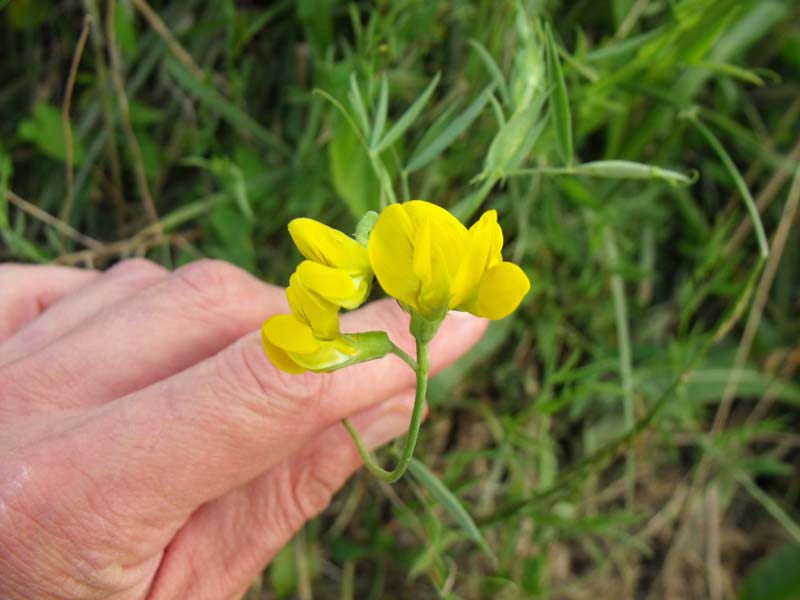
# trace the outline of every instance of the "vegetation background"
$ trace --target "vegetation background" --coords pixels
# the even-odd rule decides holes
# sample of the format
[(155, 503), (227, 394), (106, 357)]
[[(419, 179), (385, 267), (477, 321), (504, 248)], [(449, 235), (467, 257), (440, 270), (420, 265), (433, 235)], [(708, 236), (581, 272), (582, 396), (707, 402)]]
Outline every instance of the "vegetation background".
[(145, 255), (172, 267), (207, 255), (229, 260), (276, 284), (284, 284), (298, 257), (284, 229), (292, 217), (309, 216), (349, 231), (363, 212), (393, 200), (421, 197), (448, 207), (468, 223), (484, 208), (497, 208), (506, 236), (506, 258), (521, 264), (534, 284), (517, 314), (493, 325), (478, 348), (435, 380), (417, 457), (431, 470), (386, 487), (360, 472), (337, 497), (328, 511), (305, 528), (252, 587), (251, 598), (647, 598), (780, 600), (800, 597), (800, 343), (800, 246), (796, 224), (800, 187), (800, 5), (792, 0), (406, 0), (146, 1), (0, 0), (0, 259), (103, 267), (125, 257)]

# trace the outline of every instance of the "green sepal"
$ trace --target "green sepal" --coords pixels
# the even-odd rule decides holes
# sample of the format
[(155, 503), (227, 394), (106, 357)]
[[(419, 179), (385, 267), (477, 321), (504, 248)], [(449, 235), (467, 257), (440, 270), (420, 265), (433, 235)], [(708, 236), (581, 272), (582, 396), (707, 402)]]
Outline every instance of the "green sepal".
[(378, 331), (368, 332), (346, 334), (343, 335), (344, 339), (355, 348), (355, 352), (345, 361), (330, 368), (319, 370), (326, 372), (331, 372), (349, 366), (381, 358), (393, 352), (394, 346), (390, 340), (386, 332)]
[(412, 309), (411, 313), (410, 332), (420, 343), (427, 344), (431, 341), (437, 332), (447, 312), (446, 307), (442, 314), (433, 319), (427, 319)]
[(354, 237), (362, 246), (366, 247), (369, 239), (369, 236), (379, 216), (377, 212), (373, 211), (367, 211), (357, 224)]

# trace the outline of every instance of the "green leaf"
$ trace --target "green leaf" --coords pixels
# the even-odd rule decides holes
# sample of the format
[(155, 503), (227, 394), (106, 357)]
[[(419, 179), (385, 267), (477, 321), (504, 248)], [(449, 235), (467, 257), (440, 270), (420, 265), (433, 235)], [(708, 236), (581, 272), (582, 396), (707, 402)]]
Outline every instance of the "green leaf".
[(127, 2), (121, 2), (116, 5), (114, 13), (114, 21), (115, 37), (125, 56), (130, 57), (135, 56), (137, 49), (137, 39), (133, 7)]
[(393, 144), (413, 123), (417, 118), (425, 106), (432, 95), (440, 79), (440, 74), (437, 74), (422, 93), (386, 134), (376, 146), (372, 146), (373, 151), (377, 153), (381, 152)]
[(483, 110), (493, 92), (494, 84), (489, 84), (478, 97), (435, 138), (431, 140), (427, 145), (418, 147), (405, 170), (409, 173), (416, 171), (429, 163), (448, 147), (467, 129)]
[[(31, 117), (21, 122), (18, 129), (19, 137), (35, 144), (41, 152), (59, 161), (66, 161), (66, 141), (61, 112), (52, 105), (40, 102), (34, 105)], [(73, 130), (73, 160), (75, 164), (79, 164), (84, 160), (85, 154), (84, 147)]]
[(470, 540), (476, 543), (492, 561), (496, 563), (496, 558), (475, 524), (472, 518), (454, 494), (419, 460), (412, 458), (409, 464), (408, 470), (416, 480), (430, 492), (433, 496), (453, 518)]
[(214, 231), (222, 244), (211, 252), (217, 257), (233, 263), (249, 271), (255, 271), (255, 249), (252, 239), (253, 227), (251, 222), (235, 207), (231, 204), (223, 204), (214, 209), (210, 216), (210, 221)]
[(550, 104), (554, 122), (557, 146), (561, 159), (565, 165), (572, 165), (574, 155), (573, 148), (571, 115), (567, 90), (555, 42), (549, 24), (545, 26), (547, 49), (546, 54), (547, 64), (548, 86), (551, 90), (550, 97)]
[(369, 130), (369, 121), (368, 116), (355, 73), (351, 73), (350, 80), (350, 89), (348, 97), (355, 113), (357, 119), (360, 126), (360, 133), (365, 136)]
[(356, 220), (369, 210), (379, 210), (380, 184), (370, 164), (369, 159), (357, 134), (347, 122), (340, 120), (335, 126), (333, 136), (329, 148), (329, 166), (332, 180), (337, 193), (345, 202), (350, 212)]
[(491, 144), (485, 160), (483, 176), (488, 177), (502, 176), (525, 158), (540, 134), (543, 122), (539, 118), (544, 99), (541, 95), (539, 98), (521, 110), (517, 110), (495, 136)]
[(292, 544), (286, 544), (270, 562), (269, 571), (269, 579), (272, 590), (278, 598), (288, 598), (295, 591), (297, 580), (297, 569), (294, 554), (294, 549)]
[(739, 600), (800, 600), (800, 568), (800, 544), (795, 543), (785, 545), (767, 557), (761, 560), (746, 577)]
[(382, 75), (381, 86), (378, 104), (376, 111), (374, 124), (370, 140), (370, 147), (376, 146), (383, 133), (385, 127), (388, 110), (388, 83), (386, 75)]
[(658, 179), (666, 181), (672, 185), (692, 185), (698, 176), (695, 171), (690, 175), (652, 165), (624, 160), (603, 160), (589, 162), (562, 168), (556, 167), (546, 167), (523, 169), (507, 173), (508, 176), (524, 176), (537, 174), (566, 175), (584, 176), (599, 178), (641, 180)]
[(492, 77), (493, 81), (497, 84), (500, 95), (503, 101), (506, 105), (510, 105), (510, 98), (507, 83), (501, 70), (494, 59), (486, 48), (477, 39), (470, 39), (469, 43), (478, 53), (479, 56)]

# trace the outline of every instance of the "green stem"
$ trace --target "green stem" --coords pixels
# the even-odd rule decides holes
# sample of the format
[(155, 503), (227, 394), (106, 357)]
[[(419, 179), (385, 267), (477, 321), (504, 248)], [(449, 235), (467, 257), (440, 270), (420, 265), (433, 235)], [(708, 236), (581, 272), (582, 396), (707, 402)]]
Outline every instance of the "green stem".
[(390, 342), (391, 344), (391, 352), (403, 360), (412, 370), (416, 372), (418, 370), (417, 363), (411, 356), (395, 344)]
[(368, 470), (377, 478), (388, 483), (396, 482), (405, 472), (413, 455), (418, 436), (423, 414), (427, 389), (429, 365), (429, 352), (428, 343), (417, 339), (416, 345), (417, 357), (416, 363), (404, 352), (398, 348), (396, 354), (401, 357), (405, 356), (404, 360), (411, 366), (416, 366), (415, 370), (417, 378), (415, 399), (409, 427), (404, 446), (399, 460), (393, 469), (389, 470), (382, 468), (364, 443), (351, 421), (347, 418), (343, 419), (343, 424), (351, 436)]

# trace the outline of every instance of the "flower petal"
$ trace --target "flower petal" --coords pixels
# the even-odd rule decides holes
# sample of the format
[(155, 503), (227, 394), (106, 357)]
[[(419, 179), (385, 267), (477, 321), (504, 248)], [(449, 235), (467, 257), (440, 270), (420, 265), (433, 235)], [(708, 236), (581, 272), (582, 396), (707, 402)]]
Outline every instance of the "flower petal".
[[(263, 324), (261, 335), (262, 343), (266, 355), (276, 368), (291, 374), (298, 374), (308, 370), (294, 362), (287, 352), (275, 344), (270, 339), (270, 335), (268, 332), (268, 326), (275, 316)], [(280, 316), (290, 316), (288, 315), (277, 315)]]
[(299, 264), (296, 271), (297, 278), (302, 286), (334, 304), (347, 309), (353, 309), (363, 303), (369, 293), (371, 285), (371, 277), (359, 276), (355, 278), (345, 271), (308, 260)]
[(445, 259), (439, 245), (433, 239), (433, 230), (431, 219), (426, 218), (418, 226), (414, 243), (413, 267), (415, 275), (421, 282), (417, 303), (419, 312), (425, 317), (433, 320), (442, 317), (448, 308), (450, 292), (450, 277), (445, 263)]
[(416, 308), (417, 299), (420, 283), (414, 272), (413, 263), (413, 246), (416, 227), (401, 204), (393, 204), (384, 209), (379, 216), (371, 233), (368, 243), (368, 252), (371, 265), (376, 277), (385, 292), (407, 305)]
[(327, 341), (321, 341), (319, 347), (314, 353), (308, 354), (291, 353), (290, 356), (292, 360), (302, 367), (314, 371), (331, 371), (350, 362), (358, 350), (344, 338), (341, 336), (333, 340)]
[(431, 228), (431, 236), (434, 244), (439, 247), (449, 275), (451, 279), (455, 276), (466, 249), (467, 239), (467, 229), (449, 212), (440, 206), (421, 200), (412, 200), (401, 205), (410, 217), (415, 228), (425, 221), (429, 221)]
[(477, 316), (488, 318), (494, 320), (504, 318), (516, 309), (530, 288), (530, 282), (520, 267), (510, 262), (501, 262), (492, 267), (486, 272), (481, 280), (477, 293), (473, 299), (459, 307)]
[(296, 272), (290, 278), (290, 284), (286, 291), (287, 300), (295, 317), (309, 328), (310, 335), (321, 340), (331, 340), (340, 334), (339, 328), (338, 307), (305, 287), (301, 282)]
[(359, 243), (342, 232), (309, 218), (299, 218), (291, 221), (288, 226), (289, 232), (294, 242), (305, 258), (324, 265), (359, 272), (370, 272), (370, 264), (366, 249)]
[(501, 251), (503, 242), (502, 230), (497, 222), (497, 214), (495, 210), (490, 210), (485, 212), (477, 222), (469, 229), (467, 249), (460, 264), (452, 285), (450, 306), (456, 309), (460, 305), (471, 300), (478, 290), (480, 281), (487, 269), (497, 263), (502, 261)]
[(313, 335), (310, 327), (297, 319), (294, 315), (280, 314), (272, 317), (265, 322), (262, 328), (262, 337), (287, 352), (296, 352), (306, 354), (312, 353), (318, 350), (320, 343)]

